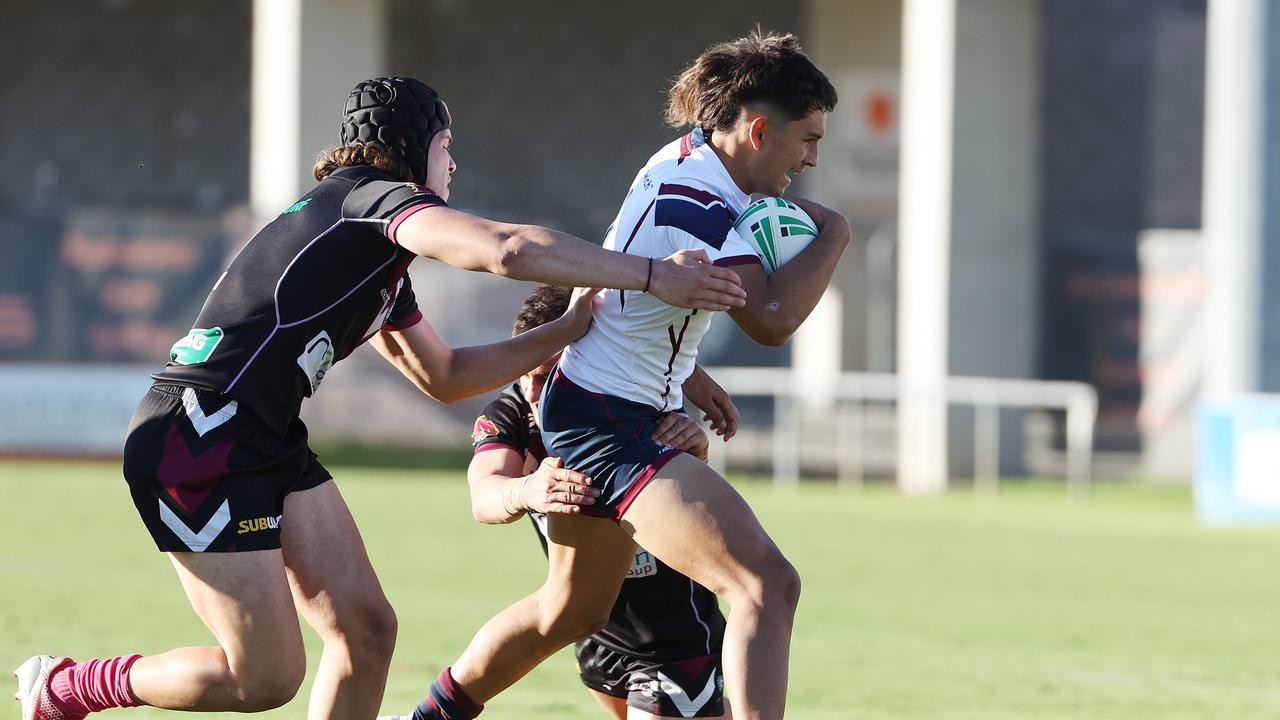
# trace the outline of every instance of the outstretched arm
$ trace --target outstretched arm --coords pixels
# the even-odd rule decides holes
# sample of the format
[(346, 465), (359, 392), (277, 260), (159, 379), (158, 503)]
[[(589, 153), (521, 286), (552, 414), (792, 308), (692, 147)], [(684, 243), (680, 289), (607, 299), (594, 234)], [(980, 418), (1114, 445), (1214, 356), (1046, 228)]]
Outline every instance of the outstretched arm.
[(848, 220), (842, 215), (816, 203), (789, 195), (789, 199), (810, 214), (819, 229), (819, 235), (795, 257), (772, 274), (766, 274), (760, 265), (742, 265), (737, 268), (747, 295), (746, 305), (730, 311), (730, 315), (749, 337), (762, 345), (777, 346), (786, 342), (813, 310), (829, 283), (840, 258), (851, 238), (851, 230)]
[(501, 387), (540, 365), (586, 332), (591, 323), (591, 303), (596, 291), (578, 290), (565, 316), (504, 341), (481, 346), (450, 348), (425, 320), (402, 330), (383, 330), (370, 339), (370, 343), (390, 362), (426, 394), (439, 401), (449, 403)]
[(539, 226), (494, 222), (442, 206), (424, 208), (408, 217), (396, 228), (394, 241), (418, 255), (431, 257), (463, 269), (489, 272), (507, 277), (567, 287), (601, 287), (636, 290), (646, 290), (665, 302), (681, 307), (720, 311), (743, 306), (745, 294), (735, 271), (707, 264), (705, 254), (687, 253), (652, 262), (647, 258), (610, 251), (570, 235)]

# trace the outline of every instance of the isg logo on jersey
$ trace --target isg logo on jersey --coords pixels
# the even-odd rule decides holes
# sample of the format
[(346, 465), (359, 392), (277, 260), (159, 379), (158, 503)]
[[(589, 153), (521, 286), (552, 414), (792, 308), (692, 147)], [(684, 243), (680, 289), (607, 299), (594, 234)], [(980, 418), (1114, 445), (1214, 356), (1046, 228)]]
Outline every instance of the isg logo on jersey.
[(193, 365), (205, 362), (209, 358), (224, 336), (223, 330), (219, 327), (207, 328), (194, 328), (185, 336), (177, 341), (170, 349), (170, 361), (182, 365)]
[(333, 362), (334, 356), (333, 342), (327, 332), (322, 330), (308, 342), (303, 353), (298, 357), (297, 362), (310, 384), (310, 391), (308, 395), (314, 394)]

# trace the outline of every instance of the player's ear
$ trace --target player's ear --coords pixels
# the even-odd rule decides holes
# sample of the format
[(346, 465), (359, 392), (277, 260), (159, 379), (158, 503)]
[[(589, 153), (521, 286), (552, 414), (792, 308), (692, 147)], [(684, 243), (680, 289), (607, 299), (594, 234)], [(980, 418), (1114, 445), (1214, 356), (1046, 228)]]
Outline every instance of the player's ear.
[(762, 147), (765, 130), (767, 123), (767, 117), (762, 113), (758, 113), (751, 115), (748, 119), (749, 124), (748, 127), (749, 140), (753, 149), (758, 151)]

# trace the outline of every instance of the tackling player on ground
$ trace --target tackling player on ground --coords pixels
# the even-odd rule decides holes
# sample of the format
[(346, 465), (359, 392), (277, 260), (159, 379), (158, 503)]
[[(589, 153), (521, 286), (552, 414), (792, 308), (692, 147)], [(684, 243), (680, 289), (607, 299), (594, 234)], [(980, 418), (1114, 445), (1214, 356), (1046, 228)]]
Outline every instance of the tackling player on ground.
[[(549, 574), (544, 586), (487, 622), (453, 666), (442, 671), (413, 715), (415, 720), (459, 720), (476, 716), (486, 702), (561, 647), (603, 628), (638, 544), (725, 600), (730, 607), (722, 654), (728, 696), (739, 720), (777, 720), (784, 715), (792, 624), (801, 586), (797, 573), (732, 486), (697, 458), (649, 440), (663, 413), (682, 406), (681, 385), (692, 370), (698, 342), (709, 326), (708, 312), (683, 310), (639, 292), (605, 292), (595, 309), (593, 329), (566, 349), (542, 396), (541, 427), (548, 454), (589, 477), (601, 496), (581, 514), (553, 514), (549, 524)], [(747, 291), (747, 304), (729, 313), (750, 338), (767, 345), (780, 345), (795, 331), (819, 301), (851, 236), (846, 218), (815, 203), (793, 198), (812, 218), (821, 232), (809, 246), (771, 276), (765, 274), (754, 246), (733, 228), (752, 193), (782, 196), (790, 182), (789, 174), (818, 164), (817, 146), (837, 97), (832, 85), (801, 51), (794, 35), (755, 35), (710, 48), (677, 78), (669, 96), (668, 119), (675, 126), (693, 125), (693, 131), (658, 151), (637, 174), (604, 245), (640, 257), (661, 257), (679, 249), (702, 249), (718, 265), (736, 267)]]
[(77, 662), (64, 657), (34, 656), (15, 672), (24, 720), (75, 718), (110, 707), (146, 705), (185, 711), (263, 711), (289, 702), (303, 681), (306, 665), (299, 612), (323, 639), (324, 648), (308, 709), (309, 718), (373, 718), (380, 702), (396, 634), (396, 618), (380, 587), (351, 514), (331, 477), (309, 448), (299, 409), (335, 364), (367, 340), (426, 394), (447, 402), (498, 388), (532, 369), (584, 332), (590, 324), (590, 293), (585, 293), (564, 317), (518, 337), (488, 346), (452, 349), (440, 339), (419, 312), (405, 269), (419, 255), (462, 268), (563, 285), (639, 289), (692, 308), (723, 309), (742, 303), (738, 278), (688, 255), (660, 261), (626, 256), (545, 228), (497, 223), (451, 209), (445, 204), (453, 170), (451, 115), (438, 93), (412, 78), (378, 78), (358, 84), (348, 99), (340, 130), (342, 143), (315, 166), (317, 186), (252, 237), (215, 284), (190, 333), (179, 341), (132, 419), (124, 453), (124, 471), (136, 506), (157, 547), (168, 554), (193, 608), (218, 642), (213, 647), (186, 647), (147, 657), (136, 654)]
[[(616, 720), (641, 720), (654, 717), (725, 717), (719, 659), (725, 623), (714, 594), (666, 565), (639, 547), (605, 628), (575, 645), (580, 678)], [(472, 438), (475, 453), (468, 470), (474, 517), (482, 523), (508, 523), (528, 514), (545, 552), (548, 514), (579, 513), (599, 495), (578, 472), (560, 481), (553, 474), (562, 465), (556, 458), (547, 458), (541, 441), (537, 409), (544, 384), (559, 355), (522, 377), (487, 405), (475, 423)], [(684, 387), (686, 398), (707, 409), (713, 425), (727, 440), (736, 430), (737, 412), (727, 394), (698, 369)], [(570, 291), (543, 285), (525, 300), (514, 322), (514, 334), (518, 335), (557, 319), (568, 310)], [(653, 441), (706, 458), (708, 438), (701, 428), (681, 411), (668, 412), (653, 433)]]

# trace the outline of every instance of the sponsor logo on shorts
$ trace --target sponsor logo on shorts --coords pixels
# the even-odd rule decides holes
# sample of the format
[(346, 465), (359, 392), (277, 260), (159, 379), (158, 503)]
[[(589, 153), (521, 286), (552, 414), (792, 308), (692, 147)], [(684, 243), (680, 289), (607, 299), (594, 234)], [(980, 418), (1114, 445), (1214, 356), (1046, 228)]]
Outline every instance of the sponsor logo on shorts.
[(308, 342), (302, 354), (297, 358), (297, 362), (309, 381), (312, 395), (316, 391), (323, 380), (334, 359), (334, 347), (331, 339), (327, 332), (322, 330)]
[(282, 516), (276, 516), (272, 517), (268, 516), (239, 521), (238, 526), (237, 534), (244, 534), (256, 532), (269, 529), (273, 530), (278, 529)]
[(626, 579), (632, 579), (648, 577), (658, 574), (657, 560), (647, 551), (641, 548), (635, 554), (632, 567), (627, 572)]
[(194, 328), (184, 337), (179, 340), (170, 348), (170, 360), (181, 365), (192, 365), (206, 362), (224, 336), (223, 330), (219, 326), (206, 329)]

